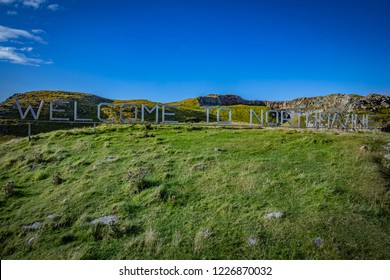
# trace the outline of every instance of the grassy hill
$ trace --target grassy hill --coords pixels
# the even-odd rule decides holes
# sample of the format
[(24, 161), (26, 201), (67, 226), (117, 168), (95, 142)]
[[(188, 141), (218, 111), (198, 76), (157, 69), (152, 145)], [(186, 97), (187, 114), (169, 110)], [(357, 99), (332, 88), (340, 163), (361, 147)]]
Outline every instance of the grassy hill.
[[(70, 104), (59, 109), (65, 109), (68, 111), (66, 114), (56, 113), (56, 116), (61, 117), (68, 117), (73, 116), (73, 102), (77, 100), (79, 106), (83, 118), (92, 118), (96, 117), (96, 109), (99, 103), (108, 102), (112, 102), (112, 99), (103, 98), (95, 95), (84, 93), (75, 92), (57, 91), (41, 90), (43, 91), (35, 91), (18, 94), (15, 94), (0, 104), (0, 119), (13, 119), (20, 120), (20, 116), (15, 104), (16, 100), (20, 100), (24, 112), (30, 103), (37, 112), (41, 100), (46, 101), (42, 111), (40, 119), (48, 120), (49, 116), (49, 102), (57, 100), (68, 101)], [(30, 114), (29, 117), (32, 119)]]
[(130, 126), (99, 126), (95, 134), (92, 128), (55, 131), (34, 136), (30, 143), (25, 139), (14, 139), (0, 144), (0, 185), (4, 187), (0, 199), (0, 255), (2, 259), (390, 259), (390, 161), (384, 157), (390, 144), (390, 135), (379, 133), (342, 133), (334, 131), (318, 132), (306, 130), (276, 129), (225, 129), (221, 128)]
[[(49, 120), (49, 102), (58, 100), (69, 101), (69, 104), (64, 105), (55, 109), (63, 109), (67, 112), (61, 113), (55, 112), (55, 117), (68, 117), (72, 122), (74, 111), (73, 101), (78, 101), (78, 116), (81, 118), (89, 118), (95, 121), (99, 121), (97, 118), (97, 108), (100, 103), (114, 103), (116, 108), (106, 107), (102, 107), (103, 118), (115, 118), (119, 123), (119, 109), (121, 104), (136, 104), (138, 107), (138, 120), (140, 120), (140, 115), (141, 105), (144, 104), (150, 109), (156, 105), (163, 105), (162, 103), (145, 100), (113, 100), (90, 94), (74, 92), (54, 91), (34, 91), (21, 94), (15, 94), (0, 104), (0, 120), (20, 120), (20, 116), (15, 101), (19, 100), (24, 112), (30, 103), (37, 112), (41, 100), (46, 101), (39, 119), (44, 120)], [(174, 119), (180, 122), (206, 122), (206, 110), (200, 106), (197, 98), (191, 98), (185, 100), (167, 103), (164, 105), (177, 107), (173, 111), (169, 111), (175, 113)], [(261, 109), (266, 110), (266, 106), (232, 105), (230, 106), (223, 106), (232, 109), (233, 113), (233, 118), (235, 122), (249, 122), (249, 110), (254, 109), (259, 113)], [(216, 108), (210, 111), (210, 121), (216, 121)], [(155, 115), (146, 113), (146, 121), (155, 122)], [(124, 117), (134, 117), (134, 111), (125, 110)], [(33, 120), (30, 113), (25, 120)], [(159, 119), (161, 122), (161, 108), (160, 106)], [(221, 118), (226, 118), (223, 114)], [(216, 106), (217, 108), (222, 106)]]
[[(20, 122), (20, 116), (15, 102), (19, 99), (24, 112), (30, 103), (37, 112), (41, 100), (45, 101), (39, 120), (42, 123), (34, 122), (32, 134), (60, 129), (68, 129), (74, 127), (88, 127), (86, 123), (69, 124), (49, 123), (49, 102), (59, 100), (69, 101), (69, 104), (55, 105), (55, 109), (64, 109), (64, 113), (54, 112), (55, 117), (68, 118), (71, 123), (74, 119), (74, 100), (78, 103), (77, 117), (85, 119), (89, 119), (95, 122), (100, 122), (97, 117), (97, 108), (100, 103), (113, 103), (116, 107), (103, 106), (101, 110), (103, 118), (114, 119), (116, 123), (120, 123), (120, 105), (125, 104), (137, 104), (137, 122), (141, 123), (141, 104), (145, 105), (150, 109), (157, 105), (159, 106), (159, 122), (162, 122), (162, 105), (172, 106), (176, 109), (167, 109), (167, 111), (176, 115), (167, 119), (184, 123), (206, 123), (206, 112), (205, 105), (213, 105), (209, 117), (210, 122), (217, 122), (217, 109), (222, 107), (231, 109), (233, 124), (248, 124), (250, 117), (249, 109), (253, 109), (259, 116), (261, 110), (266, 111), (270, 109), (278, 110), (307, 111), (317, 110), (329, 112), (351, 112), (361, 114), (376, 114), (370, 118), (374, 121), (372, 125), (384, 131), (390, 132), (390, 108), (389, 97), (373, 94), (366, 96), (335, 94), (325, 96), (308, 98), (300, 98), (290, 101), (276, 102), (251, 101), (245, 100), (236, 95), (211, 95), (164, 104), (147, 100), (112, 100), (90, 94), (59, 91), (34, 91), (21, 94), (15, 94), (0, 104), (0, 133), (19, 135), (26, 135), (27, 130), (25, 125), (14, 125)], [(123, 112), (124, 119), (136, 118), (134, 108), (126, 107)], [(155, 123), (155, 112), (151, 113), (145, 112), (145, 122)], [(221, 121), (228, 121), (228, 111), (221, 111)], [(25, 121), (34, 120), (30, 113)], [(297, 117), (293, 117), (293, 123), (297, 125)], [(304, 115), (301, 119), (301, 123), (305, 123)], [(287, 122), (283, 125), (290, 126)]]

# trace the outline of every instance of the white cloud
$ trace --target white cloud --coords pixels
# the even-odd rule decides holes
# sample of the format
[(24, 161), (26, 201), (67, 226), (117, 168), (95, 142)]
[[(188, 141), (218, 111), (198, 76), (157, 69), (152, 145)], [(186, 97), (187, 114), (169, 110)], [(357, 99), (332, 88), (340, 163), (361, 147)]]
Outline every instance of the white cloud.
[(20, 49), (22, 51), (24, 51), (30, 52), (34, 49), (31, 47), (25, 47)]
[(18, 14), (17, 11), (9, 10), (7, 11), (7, 15), (13, 16)]
[(11, 40), (12, 39), (17, 39), (22, 38), (32, 40), (41, 43), (45, 43), (41, 37), (33, 35), (27, 31), (23, 30), (9, 28), (4, 26), (0, 25), (0, 42), (7, 42)]
[(45, 61), (40, 59), (28, 57), (23, 53), (21, 52), (30, 52), (33, 50), (31, 47), (27, 48), (21, 48), (21, 49), (10, 47), (6, 47), (0, 46), (0, 61), (4, 61), (9, 62), (15, 64), (28, 65), (35, 66), (39, 66), (43, 64), (52, 64), (52, 62), (50, 61)]
[[(35, 9), (37, 9), (41, 7), (43, 3), (45, 3), (48, 1), (46, 0), (0, 0), (0, 6), (1, 4), (6, 5), (12, 5), (16, 8), (21, 7), (20, 3), (21, 4), (25, 7), (31, 7)], [(58, 4), (48, 4), (47, 9), (49, 10), (56, 11), (60, 9), (60, 5)]]
[(46, 1), (47, 0), (24, 0), (23, 3), (24, 6), (32, 7), (36, 9), (39, 8), (40, 5)]
[[(21, 47), (21, 48), (10, 46), (0, 46), (0, 61), (23, 65), (39, 66), (45, 64), (52, 64), (52, 62), (32, 57), (33, 49), (32, 47)], [(7, 42), (7, 45), (11, 44), (26, 45), (26, 44), (30, 45), (35, 42), (45, 44), (47, 43), (39, 36), (37, 34), (45, 33), (45, 31), (40, 29), (33, 29), (30, 31), (19, 29), (15, 29), (0, 25), (0, 42)], [(46, 2), (46, 0), (0, 0), (0, 5), (9, 5), (15, 8), (21, 8), (21, 3), (24, 7), (37, 9), (44, 6), (42, 4)], [(48, 5), (48, 9), (55, 11), (60, 8), (58, 4)], [(19, 13), (14, 10), (8, 10), (7, 15), (16, 15)]]
[(50, 10), (55, 11), (57, 11), (59, 9), (59, 5), (57, 4), (50, 4), (50, 6), (49, 4), (47, 8)]
[(15, 0), (0, 0), (0, 4), (11, 4), (15, 2)]
[(31, 29), (32, 33), (37, 34), (45, 33), (45, 31), (41, 29), (32, 29), (32, 31)]

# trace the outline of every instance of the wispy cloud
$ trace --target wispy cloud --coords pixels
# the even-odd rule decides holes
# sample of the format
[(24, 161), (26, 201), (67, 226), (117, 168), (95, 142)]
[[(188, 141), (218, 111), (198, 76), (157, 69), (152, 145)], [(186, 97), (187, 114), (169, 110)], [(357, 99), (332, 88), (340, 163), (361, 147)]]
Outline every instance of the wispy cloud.
[(47, 8), (50, 10), (55, 11), (57, 11), (59, 9), (59, 5), (57, 4), (50, 4), (50, 6), (49, 4)]
[(0, 0), (0, 4), (10, 5), (11, 4), (17, 3), (21, 3), (25, 6), (30, 7), (32, 7), (36, 9), (40, 7), (39, 6), (45, 2), (47, 1), (45, 0)]
[(18, 14), (17, 11), (9, 10), (7, 11), (7, 15), (14, 16)]
[[(0, 61), (16, 64), (37, 66), (45, 64), (52, 64), (52, 62), (37, 58), (34, 57), (32, 47), (19, 47), (22, 46), (30, 46), (36, 43), (47, 44), (38, 34), (46, 33), (41, 29), (33, 29), (30, 31), (20, 29), (16, 29), (1, 25), (0, 26), (0, 43), (4, 42), (7, 46), (0, 46)], [(7, 15), (13, 16), (18, 15), (19, 9), (24, 8), (27, 10), (32, 8), (36, 10), (40, 8), (46, 8), (53, 11), (57, 10), (61, 7), (57, 4), (43, 3), (50, 2), (45, 0), (0, 0), (0, 5), (4, 5), (12, 7), (12, 10), (7, 10)]]
[(41, 43), (45, 43), (41, 37), (33, 35), (27, 31), (18, 29), (9, 28), (5, 26), (0, 25), (0, 42), (7, 42), (11, 40), (12, 39), (16, 39), (23, 38), (35, 41)]
[(22, 7), (38, 9), (42, 7), (46, 7), (47, 9), (52, 11), (56, 11), (60, 9), (60, 5), (58, 4), (52, 3), (54, 4), (43, 5), (44, 3), (49, 2), (46, 0), (0, 0), (0, 5), (11, 5), (15, 8), (19, 8)]
[(40, 5), (44, 3), (47, 0), (24, 0), (23, 3), (24, 6), (32, 7), (36, 9), (38, 9)]
[[(51, 61), (47, 61), (40, 59), (31, 57), (26, 55), (26, 53), (31, 53), (33, 50), (32, 46), (19, 48), (7, 46), (0, 46), (0, 61), (9, 62), (15, 64), (27, 65), (38, 66), (44, 64), (51, 64)], [(15, 29), (0, 25), (0, 42), (6, 42), (11, 43), (15, 40), (22, 40), (23, 45), (26, 41), (31, 44), (31, 41), (41, 43), (45, 43), (41, 37), (34, 35), (29, 32), (25, 30)], [(40, 29), (35, 29), (31, 32), (36, 34), (43, 33), (45, 32)]]
[(32, 29), (31, 32), (35, 34), (47, 33), (43, 30), (41, 29), (40, 29)]
[(11, 4), (15, 2), (15, 0), (0, 0), (0, 4)]
[(0, 60), (16, 64), (35, 66), (39, 66), (43, 64), (50, 64), (53, 62), (49, 61), (43, 61), (45, 60), (34, 58), (28, 57), (22, 52), (30, 52), (34, 49), (31, 47), (24, 48), (20, 48), (6, 47), (0, 46)]

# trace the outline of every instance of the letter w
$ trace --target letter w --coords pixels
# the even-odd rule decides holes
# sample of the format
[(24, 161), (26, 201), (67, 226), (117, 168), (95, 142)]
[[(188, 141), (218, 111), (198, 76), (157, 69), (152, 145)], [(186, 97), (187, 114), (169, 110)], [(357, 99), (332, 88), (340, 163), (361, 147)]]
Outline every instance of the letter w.
[(26, 112), (25, 110), (24, 114), (20, 104), (19, 100), (16, 100), (16, 104), (19, 112), (20, 114), (21, 119), (24, 120), (27, 116), (29, 111), (31, 111), (31, 113), (34, 119), (37, 120), (39, 119), (39, 116), (42, 110), (44, 103), (43, 99), (40, 103), (37, 113), (35, 113), (34, 109), (33, 109), (31, 104), (27, 107)]

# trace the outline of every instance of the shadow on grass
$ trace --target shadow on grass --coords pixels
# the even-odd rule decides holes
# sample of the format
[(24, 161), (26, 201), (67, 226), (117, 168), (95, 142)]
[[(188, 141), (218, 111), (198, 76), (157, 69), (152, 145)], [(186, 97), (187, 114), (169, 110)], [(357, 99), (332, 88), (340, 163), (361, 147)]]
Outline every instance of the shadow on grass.
[(388, 189), (390, 189), (390, 164), (389, 162), (386, 166), (383, 162), (383, 158), (379, 156), (375, 156), (373, 157), (373, 161), (379, 168), (379, 172), (382, 178), (386, 180), (385, 187)]

